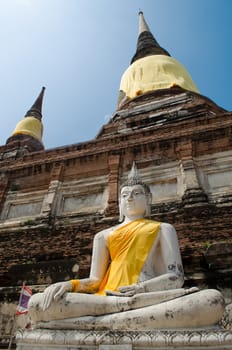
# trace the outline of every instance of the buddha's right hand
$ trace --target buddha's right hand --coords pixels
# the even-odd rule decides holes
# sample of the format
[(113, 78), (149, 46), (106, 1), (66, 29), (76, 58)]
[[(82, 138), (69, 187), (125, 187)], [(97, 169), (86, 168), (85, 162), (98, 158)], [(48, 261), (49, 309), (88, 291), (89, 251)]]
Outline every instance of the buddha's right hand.
[(42, 304), (42, 310), (44, 311), (50, 306), (53, 301), (56, 301), (60, 299), (66, 291), (67, 292), (72, 291), (72, 285), (71, 281), (67, 281), (65, 282), (61, 282), (53, 284), (46, 288), (44, 292)]

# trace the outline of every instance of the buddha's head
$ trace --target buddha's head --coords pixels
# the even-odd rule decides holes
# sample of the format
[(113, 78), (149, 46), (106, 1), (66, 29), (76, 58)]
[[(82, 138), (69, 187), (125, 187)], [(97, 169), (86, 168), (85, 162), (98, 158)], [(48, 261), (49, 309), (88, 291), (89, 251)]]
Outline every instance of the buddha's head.
[(143, 182), (139, 175), (136, 167), (134, 163), (130, 172), (128, 176), (128, 180), (122, 185), (120, 192), (119, 200), (120, 214), (120, 221), (122, 221), (124, 217), (131, 219), (137, 219), (150, 216), (152, 197), (149, 186)]

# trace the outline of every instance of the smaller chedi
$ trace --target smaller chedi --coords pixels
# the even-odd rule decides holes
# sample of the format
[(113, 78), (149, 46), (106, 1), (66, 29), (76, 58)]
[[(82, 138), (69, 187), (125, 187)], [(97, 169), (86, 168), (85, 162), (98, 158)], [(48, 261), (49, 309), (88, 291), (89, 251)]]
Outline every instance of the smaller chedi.
[(200, 291), (195, 287), (188, 289), (183, 288), (184, 275), (176, 231), (172, 225), (166, 223), (150, 220), (151, 194), (149, 187), (142, 181), (134, 164), (128, 176), (127, 182), (122, 185), (119, 196), (120, 214), (121, 223), (114, 227), (110, 227), (96, 234), (94, 239), (90, 274), (88, 278), (78, 280), (78, 279), (57, 283), (50, 286), (42, 293), (35, 294), (31, 299), (29, 305), (29, 314), (33, 324), (40, 328), (75, 329), (86, 329), (143, 330), (150, 329), (195, 328), (211, 326), (217, 324), (223, 316), (224, 308), (224, 298), (218, 290), (204, 290)]
[(30, 109), (28, 110), (23, 119), (18, 122), (11, 136), (7, 139), (6, 144), (9, 148), (18, 149), (18, 155), (23, 155), (29, 152), (40, 151), (44, 149), (44, 146), (42, 140), (43, 131), (42, 116), (42, 106), (45, 89), (43, 86), (39, 95)]

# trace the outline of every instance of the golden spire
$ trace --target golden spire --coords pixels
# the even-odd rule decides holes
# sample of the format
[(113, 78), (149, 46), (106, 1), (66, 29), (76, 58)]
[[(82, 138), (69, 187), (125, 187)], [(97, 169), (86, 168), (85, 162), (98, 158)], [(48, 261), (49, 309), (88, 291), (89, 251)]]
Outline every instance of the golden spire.
[(38, 97), (32, 106), (28, 111), (25, 116), (16, 126), (14, 130), (10, 139), (14, 138), (18, 135), (27, 135), (32, 137), (42, 143), (43, 126), (41, 121), (42, 117), (42, 105), (45, 88), (46, 87), (43, 87)]
[(166, 89), (178, 86), (184, 89), (196, 92), (198, 92), (198, 90), (190, 75), (182, 64), (170, 56), (170, 55), (165, 49), (160, 46), (152, 34), (144, 18), (143, 12), (140, 9), (139, 14), (139, 34), (136, 52), (131, 61), (131, 64), (124, 73), (121, 79), (121, 81), (118, 102), (119, 109), (127, 100), (151, 91)]

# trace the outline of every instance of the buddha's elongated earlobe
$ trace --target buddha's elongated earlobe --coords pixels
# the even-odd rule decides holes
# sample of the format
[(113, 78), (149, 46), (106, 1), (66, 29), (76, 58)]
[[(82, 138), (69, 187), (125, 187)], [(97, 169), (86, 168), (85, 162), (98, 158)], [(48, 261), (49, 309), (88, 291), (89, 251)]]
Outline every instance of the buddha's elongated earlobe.
[(145, 215), (146, 217), (150, 218), (151, 214), (151, 210), (152, 198), (152, 193), (149, 193), (145, 196), (147, 196), (147, 203)]
[(121, 194), (119, 194), (119, 222), (122, 222), (124, 218), (124, 216), (122, 206), (121, 198)]
[(120, 202), (119, 205), (119, 222), (122, 222), (124, 218), (124, 216), (122, 206)]

